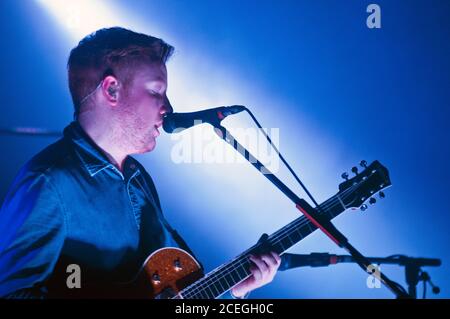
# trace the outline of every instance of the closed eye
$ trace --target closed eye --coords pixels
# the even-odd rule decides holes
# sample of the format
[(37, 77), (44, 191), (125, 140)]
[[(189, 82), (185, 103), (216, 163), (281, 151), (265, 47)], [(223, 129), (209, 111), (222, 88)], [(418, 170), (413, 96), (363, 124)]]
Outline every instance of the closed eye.
[(150, 95), (157, 97), (162, 97), (162, 95), (158, 92), (154, 90), (149, 90)]
[(147, 91), (151, 96), (158, 97), (164, 97), (166, 92), (166, 87), (168, 86), (164, 83), (160, 81), (150, 81), (144, 84)]

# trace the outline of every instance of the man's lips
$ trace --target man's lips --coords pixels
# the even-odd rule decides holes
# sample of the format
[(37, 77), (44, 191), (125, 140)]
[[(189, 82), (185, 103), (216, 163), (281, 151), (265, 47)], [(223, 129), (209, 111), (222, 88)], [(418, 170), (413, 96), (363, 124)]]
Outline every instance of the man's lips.
[(162, 121), (154, 125), (156, 134), (156, 136), (159, 136), (160, 134), (159, 130), (157, 129), (162, 126)]

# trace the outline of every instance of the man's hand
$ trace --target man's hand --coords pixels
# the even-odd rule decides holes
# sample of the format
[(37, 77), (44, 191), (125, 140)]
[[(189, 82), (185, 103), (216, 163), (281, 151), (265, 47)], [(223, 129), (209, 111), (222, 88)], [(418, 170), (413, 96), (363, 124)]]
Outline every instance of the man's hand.
[(272, 252), (258, 256), (251, 255), (250, 260), (254, 263), (250, 268), (252, 275), (248, 278), (234, 287), (231, 292), (235, 297), (239, 298), (245, 296), (249, 292), (253, 290), (269, 283), (272, 281), (281, 263), (281, 259), (279, 255), (274, 252)]

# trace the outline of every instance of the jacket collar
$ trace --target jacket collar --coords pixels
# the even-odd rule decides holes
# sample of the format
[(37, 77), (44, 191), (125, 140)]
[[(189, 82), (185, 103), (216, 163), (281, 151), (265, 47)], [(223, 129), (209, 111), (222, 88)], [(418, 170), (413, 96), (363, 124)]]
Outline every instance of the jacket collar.
[[(81, 161), (83, 165), (88, 172), (91, 177), (95, 176), (98, 173), (105, 169), (110, 168), (117, 172), (123, 177), (119, 170), (111, 163), (103, 152), (87, 134), (78, 122), (74, 121), (67, 126), (64, 130), (64, 137), (72, 141), (76, 146), (75, 150)], [(129, 155), (126, 160), (135, 161)]]

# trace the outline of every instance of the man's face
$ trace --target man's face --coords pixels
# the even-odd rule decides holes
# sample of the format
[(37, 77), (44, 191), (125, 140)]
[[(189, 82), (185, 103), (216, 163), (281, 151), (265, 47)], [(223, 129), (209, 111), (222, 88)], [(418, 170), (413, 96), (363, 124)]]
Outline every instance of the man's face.
[(127, 84), (127, 88), (118, 111), (119, 115), (118, 121), (122, 129), (123, 140), (121, 141), (130, 151), (130, 153), (143, 153), (151, 151), (156, 147), (156, 139), (160, 134), (159, 129), (162, 125), (164, 113), (172, 111), (170, 104), (166, 96), (167, 84), (167, 70), (164, 64), (156, 63), (143, 66), (134, 74), (132, 82)]

